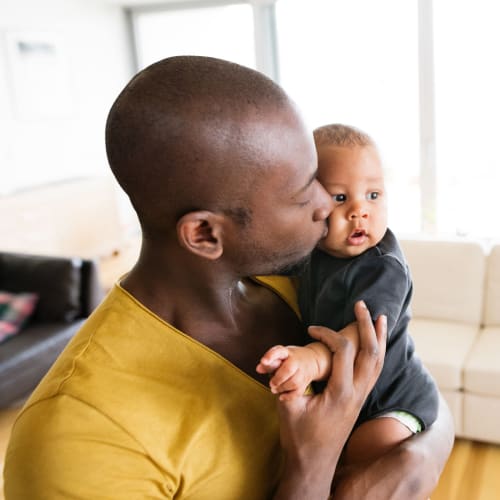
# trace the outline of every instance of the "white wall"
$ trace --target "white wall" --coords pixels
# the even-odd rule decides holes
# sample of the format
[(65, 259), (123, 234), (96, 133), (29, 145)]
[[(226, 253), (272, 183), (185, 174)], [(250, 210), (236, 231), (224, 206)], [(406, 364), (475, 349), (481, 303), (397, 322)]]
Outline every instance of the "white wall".
[[(0, 0), (0, 195), (31, 186), (80, 176), (109, 175), (104, 146), (104, 129), (107, 113), (114, 99), (133, 73), (125, 16), (120, 7), (95, 0)], [(64, 57), (63, 64), (58, 64), (53, 74), (57, 88), (56, 95), (51, 95), (44, 86), (47, 80), (40, 72), (40, 80), (29, 84), (28, 90), (21, 85), (29, 80), (24, 77), (15, 86), (20, 67), (12, 57), (11, 42), (12, 38), (21, 39), (56, 40), (59, 55)], [(38, 105), (26, 109), (26, 103), (34, 99)], [(25, 93), (18, 96), (20, 89)]]

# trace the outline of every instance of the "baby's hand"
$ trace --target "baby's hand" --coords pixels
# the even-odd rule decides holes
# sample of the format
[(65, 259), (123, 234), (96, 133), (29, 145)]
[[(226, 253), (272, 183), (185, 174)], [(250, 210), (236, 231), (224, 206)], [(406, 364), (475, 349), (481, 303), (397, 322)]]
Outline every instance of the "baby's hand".
[(258, 373), (264, 373), (273, 374), (269, 384), (272, 392), (280, 395), (280, 400), (286, 401), (298, 396), (302, 396), (311, 382), (316, 379), (317, 369), (317, 364), (314, 351), (307, 347), (283, 346), (279, 345), (268, 350), (261, 359), (256, 369)]
[(281, 345), (277, 345), (269, 349), (262, 357), (259, 363), (256, 368), (256, 372), (263, 374), (273, 374), (289, 356), (289, 348)]

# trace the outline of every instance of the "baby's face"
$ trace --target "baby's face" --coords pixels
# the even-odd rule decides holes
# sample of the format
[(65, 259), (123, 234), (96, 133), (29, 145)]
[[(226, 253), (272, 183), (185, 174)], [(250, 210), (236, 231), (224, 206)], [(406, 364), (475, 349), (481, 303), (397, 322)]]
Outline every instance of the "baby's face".
[(327, 146), (319, 146), (318, 151), (318, 179), (332, 196), (334, 207), (328, 221), (329, 229), (328, 235), (320, 242), (320, 248), (333, 256), (346, 258), (359, 255), (369, 248), (377, 244), (383, 237), (387, 228), (387, 210), (385, 189), (382, 166), (377, 150), (370, 146), (363, 147), (359, 146), (349, 147)]

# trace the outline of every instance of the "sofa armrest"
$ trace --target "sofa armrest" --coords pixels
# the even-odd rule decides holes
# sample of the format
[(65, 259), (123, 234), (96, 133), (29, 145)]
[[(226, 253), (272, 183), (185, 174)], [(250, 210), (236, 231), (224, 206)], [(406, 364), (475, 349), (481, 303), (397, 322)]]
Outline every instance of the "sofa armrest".
[(100, 300), (102, 296), (97, 277), (97, 266), (93, 261), (83, 260), (79, 258), (44, 256), (39, 255), (4, 252), (0, 252), (0, 289), (12, 292), (33, 292), (39, 295), (37, 307), (33, 317), (33, 322), (46, 322), (59, 321), (68, 323), (78, 318), (87, 316)]
[(81, 287), (80, 291), (81, 303), (81, 312), (79, 317), (85, 317), (89, 316), (102, 300), (104, 295), (103, 287), (100, 283), (98, 261), (83, 259), (82, 261), (81, 274)]

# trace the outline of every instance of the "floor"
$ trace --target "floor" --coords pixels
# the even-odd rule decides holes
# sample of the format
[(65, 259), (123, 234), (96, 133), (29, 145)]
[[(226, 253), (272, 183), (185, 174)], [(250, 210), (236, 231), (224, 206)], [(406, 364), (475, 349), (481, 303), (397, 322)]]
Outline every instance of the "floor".
[[(432, 496), (432, 500), (498, 500), (500, 496), (500, 446), (492, 445), (465, 440), (457, 439), (451, 456), (444, 471), (437, 489)], [(0, 469), (3, 469), (3, 459), (11, 427), (19, 409), (0, 410)], [(3, 491), (3, 477), (0, 477), (0, 500), (4, 500)]]
[(432, 496), (432, 500), (498, 500), (500, 496), (500, 446), (458, 439), (455, 444), (452, 454), (446, 466), (437, 489)]

